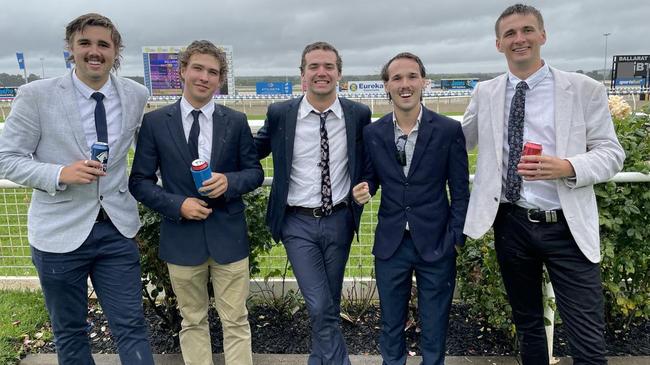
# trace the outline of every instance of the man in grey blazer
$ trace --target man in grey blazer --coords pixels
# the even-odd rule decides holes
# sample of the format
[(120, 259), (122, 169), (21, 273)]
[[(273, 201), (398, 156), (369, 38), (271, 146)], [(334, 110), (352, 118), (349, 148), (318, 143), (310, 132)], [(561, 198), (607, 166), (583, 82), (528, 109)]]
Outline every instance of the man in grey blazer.
[[(522, 360), (524, 365), (549, 363), (544, 326), (542, 298), (542, 264), (546, 265), (556, 296), (557, 306), (568, 334), (575, 364), (605, 364), (603, 298), (599, 264), (600, 258), (597, 208), (593, 185), (607, 180), (621, 170), (625, 155), (617, 139), (608, 109), (606, 91), (602, 84), (580, 74), (564, 72), (551, 67), (541, 58), (540, 49), (547, 39), (541, 12), (531, 6), (518, 4), (505, 9), (495, 24), (497, 50), (505, 55), (509, 70), (505, 75), (477, 84), (463, 122), (468, 151), (478, 145), (477, 167), (464, 230), (465, 235), (478, 239), (493, 225), (497, 256), (518, 333)], [(522, 145), (528, 141), (542, 144), (543, 154), (522, 156)]]
[[(0, 138), (0, 177), (34, 188), (28, 215), (28, 238), (53, 328), (59, 364), (94, 364), (88, 340), (87, 305), (87, 280), (89, 276), (117, 343), (121, 361), (125, 364), (153, 364), (142, 307), (139, 253), (133, 238), (140, 226), (136, 202), (127, 189), (127, 154), (139, 127), (148, 91), (138, 83), (109, 74), (111, 70), (119, 67), (120, 51), (123, 47), (120, 34), (109, 18), (97, 14), (85, 14), (70, 22), (66, 28), (66, 42), (75, 65), (73, 70), (61, 77), (33, 82), (20, 87)], [(109, 158), (104, 172), (100, 163), (91, 159), (91, 147), (96, 141), (105, 142), (109, 145)]]

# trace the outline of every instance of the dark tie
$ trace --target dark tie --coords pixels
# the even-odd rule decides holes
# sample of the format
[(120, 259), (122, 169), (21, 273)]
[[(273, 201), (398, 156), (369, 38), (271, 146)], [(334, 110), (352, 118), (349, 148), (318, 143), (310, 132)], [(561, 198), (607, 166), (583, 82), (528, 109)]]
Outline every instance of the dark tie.
[(103, 103), (104, 95), (99, 92), (95, 92), (90, 96), (96, 100), (96, 104), (94, 112), (94, 117), (97, 137), (97, 141), (101, 142), (108, 143), (108, 137), (106, 115), (105, 108)]
[(331, 110), (321, 113), (314, 111), (312, 113), (317, 114), (320, 119), (320, 150), (321, 152), (320, 157), (321, 177), (321, 208), (323, 216), (328, 216), (332, 214), (333, 205), (332, 198), (332, 192), (329, 162), (329, 144), (326, 126), (326, 119)]
[(188, 144), (193, 161), (199, 158), (198, 149), (198, 138), (200, 133), (199, 116), (201, 114), (201, 110), (193, 110), (191, 113), (193, 117), (193, 122), (189, 133)]
[(520, 199), (520, 191), (522, 183), (522, 178), (517, 172), (517, 166), (521, 157), (523, 142), (524, 121), (525, 111), (525, 97), (528, 86), (524, 80), (517, 84), (515, 93), (511, 103), (508, 125), (508, 143), (509, 147), (508, 164), (505, 196), (508, 201), (515, 202)]

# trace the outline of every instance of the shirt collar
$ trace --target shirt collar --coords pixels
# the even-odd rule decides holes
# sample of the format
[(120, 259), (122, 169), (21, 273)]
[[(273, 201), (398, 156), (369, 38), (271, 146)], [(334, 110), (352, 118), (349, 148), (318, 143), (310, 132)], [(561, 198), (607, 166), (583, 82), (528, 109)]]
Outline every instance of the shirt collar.
[[(312, 106), (307, 99), (306, 96), (302, 98), (299, 109), (298, 118), (303, 119), (307, 117), (312, 111), (317, 111), (317, 109)], [(343, 119), (343, 113), (341, 104), (337, 96), (333, 104), (329, 107), (324, 110), (331, 110), (334, 115), (339, 119)]]
[(86, 99), (90, 99), (92, 94), (96, 92), (101, 92), (105, 97), (109, 97), (113, 95), (114, 90), (112, 82), (110, 75), (106, 82), (99, 90), (95, 90), (90, 87), (78, 78), (74, 69), (72, 71), (72, 76), (73, 84), (78, 92)]
[[(183, 119), (187, 118), (195, 108), (190, 104), (184, 96), (182, 96), (180, 104), (181, 108), (181, 112)], [(199, 109), (210, 121), (215, 108), (215, 104), (211, 100), (206, 104)]]
[[(411, 131), (411, 132), (416, 131), (419, 129), (419, 125), (422, 117), (423, 110), (423, 106), (421, 104), (420, 106), (420, 110), (417, 118), (416, 123), (414, 127)], [(398, 124), (397, 123), (397, 119), (394, 112), (392, 114), (392, 118), (394, 126), (394, 127), (402, 133), (402, 131)]]
[[(530, 89), (534, 88), (543, 80), (550, 75), (550, 69), (547, 63), (543, 61), (543, 66), (538, 70), (527, 78), (525, 81)], [(508, 72), (508, 78), (510, 87), (515, 88), (518, 83), (523, 80), (520, 79), (510, 72)]]

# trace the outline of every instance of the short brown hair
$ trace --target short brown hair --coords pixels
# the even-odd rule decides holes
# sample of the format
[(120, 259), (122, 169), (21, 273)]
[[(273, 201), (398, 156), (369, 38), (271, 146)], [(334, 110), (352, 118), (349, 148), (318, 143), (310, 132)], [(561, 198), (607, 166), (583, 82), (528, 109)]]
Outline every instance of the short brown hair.
[(425, 67), (419, 57), (409, 52), (403, 52), (398, 54), (389, 60), (382, 68), (381, 73), (381, 77), (384, 82), (387, 82), (389, 79), (388, 69), (391, 63), (398, 59), (409, 59), (414, 61), (418, 64), (421, 77), (426, 78), (426, 72)]
[(210, 55), (216, 58), (219, 64), (220, 69), (219, 70), (220, 81), (222, 85), (227, 78), (228, 66), (225, 52), (221, 49), (217, 47), (211, 42), (207, 40), (195, 40), (183, 51), (179, 52), (178, 60), (180, 63), (181, 69), (187, 67), (187, 66), (192, 55), (197, 54), (205, 54)]
[[(91, 26), (97, 26), (107, 28), (110, 32), (112, 41), (116, 50), (116, 58), (113, 64), (113, 68), (116, 72), (120, 67), (121, 53), (124, 47), (120, 33), (110, 19), (102, 15), (95, 13), (89, 13), (80, 16), (70, 22), (66, 27), (66, 33), (65, 38), (68, 48), (72, 45), (74, 34), (78, 32), (83, 32), (86, 27)], [(68, 62), (74, 62), (73, 54), (69, 56)]]
[(525, 15), (531, 14), (535, 16), (537, 20), (540, 27), (540, 31), (544, 29), (544, 23), (542, 15), (540, 11), (533, 6), (521, 4), (520, 3), (511, 6), (505, 9), (501, 14), (495, 23), (495, 33), (497, 38), (499, 38), (499, 31), (500, 21), (506, 17), (516, 14)]
[(306, 54), (312, 51), (317, 50), (331, 51), (335, 53), (336, 57), (336, 65), (339, 73), (343, 72), (342, 71), (342, 60), (336, 48), (327, 42), (319, 41), (320, 42), (315, 42), (307, 45), (304, 49), (302, 53), (300, 70), (302, 75), (303, 71), (304, 72), (306, 64)]

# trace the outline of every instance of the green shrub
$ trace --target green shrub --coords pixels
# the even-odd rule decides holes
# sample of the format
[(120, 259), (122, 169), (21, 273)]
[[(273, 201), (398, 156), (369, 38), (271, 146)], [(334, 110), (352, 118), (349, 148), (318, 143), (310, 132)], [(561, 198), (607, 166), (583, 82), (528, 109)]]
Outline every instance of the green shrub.
[[(600, 216), (602, 263), (602, 277), (606, 301), (606, 318), (608, 327), (613, 330), (625, 330), (633, 320), (641, 318), (650, 320), (650, 183), (619, 183), (610, 182), (596, 186)], [(648, 161), (650, 157), (650, 124), (647, 116), (632, 117), (614, 121), (619, 140), (627, 153), (623, 171), (650, 173)]]
[[(177, 301), (169, 277), (166, 263), (158, 258), (160, 223), (160, 215), (146, 207), (140, 204), (140, 214), (143, 225), (138, 234), (137, 239), (140, 248), (141, 258), (143, 293), (150, 305), (172, 330), (176, 331), (180, 329), (181, 318), (177, 309)], [(268, 252), (275, 245), (265, 224), (265, 215), (268, 198), (268, 191), (264, 188), (259, 188), (243, 196), (246, 207), (245, 213), (248, 225), (248, 232), (251, 252), (249, 257), (251, 275), (259, 273), (259, 256)]]

